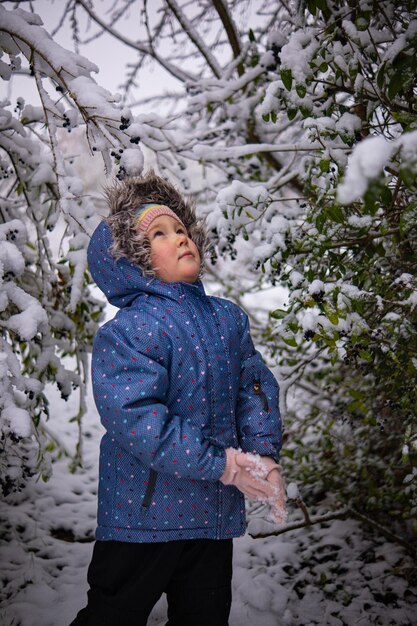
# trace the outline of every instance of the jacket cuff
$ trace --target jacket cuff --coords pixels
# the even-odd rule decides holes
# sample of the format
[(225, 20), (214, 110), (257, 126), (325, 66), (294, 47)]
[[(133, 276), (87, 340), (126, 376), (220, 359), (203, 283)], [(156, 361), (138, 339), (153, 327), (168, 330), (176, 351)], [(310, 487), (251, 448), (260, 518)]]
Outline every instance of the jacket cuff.
[(270, 444), (265, 446), (260, 443), (260, 445), (252, 445), (249, 443), (242, 443), (241, 446), (243, 452), (254, 454), (261, 456), (266, 456), (271, 458), (277, 463), (279, 463), (280, 455), (280, 451), (276, 448)]
[(221, 478), (225, 470), (226, 466), (226, 450), (222, 448), (216, 447), (215, 446), (216, 452), (214, 456), (214, 460), (212, 474), (212, 480), (217, 482)]

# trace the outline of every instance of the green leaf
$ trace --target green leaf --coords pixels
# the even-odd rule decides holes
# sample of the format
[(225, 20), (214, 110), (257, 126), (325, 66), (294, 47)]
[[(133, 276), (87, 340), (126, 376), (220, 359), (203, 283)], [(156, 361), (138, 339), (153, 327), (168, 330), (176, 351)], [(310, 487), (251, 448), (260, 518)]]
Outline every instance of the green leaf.
[(339, 317), (336, 310), (331, 305), (327, 303), (323, 303), (323, 309), (325, 313), (326, 316), (332, 324), (337, 325), (339, 321)]
[(250, 28), (248, 34), (249, 39), (251, 42), (255, 42), (255, 36), (253, 31), (252, 28)]
[(357, 18), (355, 24), (358, 31), (366, 31), (369, 26), (369, 22), (362, 16), (361, 16)]
[(400, 112), (392, 112), (392, 116), (396, 121), (405, 126), (409, 126), (417, 121), (417, 114), (415, 113), (402, 112), (404, 111)]
[(377, 74), (376, 83), (377, 81), (377, 86), (381, 89), (383, 89), (385, 82), (385, 64), (383, 64), (379, 69)]
[(391, 191), (388, 186), (384, 185), (381, 189), (380, 196), (383, 203), (387, 206), (391, 206), (393, 196)]
[(282, 309), (277, 309), (273, 311), (271, 311), (269, 315), (274, 319), (280, 319), (284, 318), (287, 314), (287, 311), (286, 311)]
[(321, 159), (319, 163), (320, 170), (324, 173), (326, 173), (330, 171), (330, 163), (331, 163), (330, 159)]
[(297, 347), (297, 345), (296, 341), (294, 337), (282, 337), (283, 341), (288, 345), (292, 347)]
[(332, 221), (342, 224), (345, 223), (345, 217), (343, 212), (339, 206), (328, 206), (326, 210), (328, 215)]
[(373, 357), (372, 354), (367, 351), (363, 349), (360, 349), (358, 353), (360, 357), (361, 358), (366, 361), (368, 362), (372, 362), (373, 361)]
[(348, 391), (351, 396), (356, 399), (361, 400), (363, 397), (363, 392), (357, 389), (350, 388)]
[(322, 212), (316, 217), (315, 224), (315, 225), (319, 233), (321, 234), (323, 231), (324, 226), (326, 222), (326, 216), (324, 212)]
[(307, 8), (312, 15), (315, 16), (316, 14), (317, 7), (316, 2), (316, 0), (307, 0), (306, 5), (307, 3)]
[(310, 117), (311, 113), (311, 109), (309, 107), (305, 106), (300, 106), (300, 111), (303, 117), (305, 118)]
[(322, 339), (327, 346), (332, 350), (329, 351), (333, 351), (334, 350), (336, 346), (335, 339), (331, 337), (326, 336), (322, 336)]
[(270, 118), (270, 113), (266, 113), (262, 115), (262, 118), (264, 122), (269, 122)]
[(289, 91), (291, 90), (293, 78), (291, 69), (282, 69), (281, 72), (281, 79), (283, 83), (285, 88)]
[(403, 86), (404, 78), (401, 71), (397, 71), (392, 77), (389, 83), (388, 88), (388, 97), (393, 100), (397, 94), (402, 90)]
[(306, 94), (306, 86), (301, 84), (298, 84), (296, 87), (296, 91), (298, 95), (300, 98), (304, 98)]
[(298, 110), (299, 109), (293, 109), (289, 108), (288, 110), (287, 108), (287, 116), (290, 121), (291, 121), (296, 117)]
[(407, 185), (407, 187), (411, 188), (416, 184), (415, 173), (416, 172), (413, 172), (411, 168), (402, 168), (399, 173), (399, 176), (402, 181)]
[(366, 211), (370, 213), (371, 215), (375, 215), (376, 212), (378, 208), (377, 202), (376, 201), (375, 190), (371, 188), (370, 188), (365, 192), (364, 197), (364, 202)]

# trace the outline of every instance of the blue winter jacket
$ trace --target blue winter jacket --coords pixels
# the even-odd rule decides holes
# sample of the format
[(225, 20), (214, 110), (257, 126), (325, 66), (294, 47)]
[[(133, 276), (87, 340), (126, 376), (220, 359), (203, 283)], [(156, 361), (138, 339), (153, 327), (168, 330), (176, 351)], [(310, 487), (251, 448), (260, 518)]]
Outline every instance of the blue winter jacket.
[(120, 308), (115, 317), (102, 326), (95, 337), (92, 360), (92, 378), (95, 401), (106, 432), (102, 438), (100, 456), (97, 539), (133, 542), (150, 542), (198, 538), (223, 539), (242, 535), (245, 531), (244, 497), (235, 486), (224, 486), (219, 481), (225, 467), (225, 448), (232, 447), (278, 459), (281, 442), (281, 425), (278, 404), (278, 384), (252, 344), (247, 316), (239, 307), (227, 300), (206, 295), (202, 284), (170, 283), (142, 276), (141, 270), (125, 259), (115, 260), (108, 251), (112, 242), (109, 227), (102, 222), (93, 234), (88, 251), (89, 265), (93, 278), (111, 303)]

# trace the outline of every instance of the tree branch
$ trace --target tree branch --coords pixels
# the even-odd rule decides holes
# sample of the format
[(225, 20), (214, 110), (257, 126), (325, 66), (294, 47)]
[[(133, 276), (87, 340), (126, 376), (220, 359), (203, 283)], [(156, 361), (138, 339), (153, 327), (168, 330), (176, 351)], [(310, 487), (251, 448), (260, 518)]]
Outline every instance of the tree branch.
[(178, 21), (190, 39), (194, 44), (204, 58), (216, 77), (220, 80), (222, 73), (222, 71), (215, 58), (207, 48), (195, 29), (191, 23), (181, 10), (176, 1), (174, 0), (166, 0), (167, 5), (168, 5)]
[(248, 535), (255, 539), (265, 538), (271, 536), (277, 536), (293, 530), (304, 528), (313, 525), (322, 523), (336, 519), (342, 519), (348, 516), (351, 510), (347, 507), (336, 511), (322, 515), (309, 517), (309, 523), (306, 520), (292, 523), (287, 523), (272, 531), (265, 533), (255, 533), (249, 532)]
[(272, 531), (264, 533), (247, 533), (254, 539), (265, 538), (271, 536), (278, 536), (287, 532), (338, 519), (342, 519), (351, 516), (373, 527), (384, 536), (405, 548), (410, 555), (416, 555), (416, 549), (401, 537), (397, 535), (387, 528), (374, 520), (352, 508), (348, 506), (347, 507), (325, 514), (306, 518), (302, 521), (291, 523), (287, 523)]
[[(227, 7), (223, 1), (224, 0), (212, 0), (213, 6), (218, 14), (226, 32), (235, 59), (238, 58), (241, 53), (241, 44), (233, 21)], [(240, 62), (237, 67), (238, 75), (242, 76), (244, 72), (243, 62)]]
[(84, 0), (76, 0), (77, 4), (81, 5), (93, 20), (97, 24), (111, 35), (129, 47), (130, 47), (137, 51), (150, 56), (156, 60), (167, 72), (182, 82), (193, 82), (197, 79), (192, 74), (187, 73), (160, 56), (149, 46), (132, 41), (108, 25), (95, 13), (91, 9)]

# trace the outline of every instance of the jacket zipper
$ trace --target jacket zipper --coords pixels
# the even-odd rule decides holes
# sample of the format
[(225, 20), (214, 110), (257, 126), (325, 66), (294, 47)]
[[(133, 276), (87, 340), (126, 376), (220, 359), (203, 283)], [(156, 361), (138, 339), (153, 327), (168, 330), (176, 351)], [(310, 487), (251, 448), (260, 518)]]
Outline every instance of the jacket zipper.
[(265, 412), (269, 412), (269, 408), (268, 401), (267, 397), (261, 386), (261, 382), (259, 380), (255, 380), (253, 383), (253, 389), (255, 394), (259, 396), (261, 400), (263, 405), (263, 409)]
[(157, 472), (153, 469), (150, 469), (149, 477), (147, 486), (142, 505), (143, 507), (147, 508), (150, 506), (155, 489), (157, 476)]

